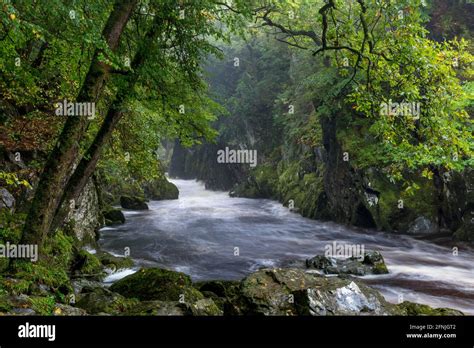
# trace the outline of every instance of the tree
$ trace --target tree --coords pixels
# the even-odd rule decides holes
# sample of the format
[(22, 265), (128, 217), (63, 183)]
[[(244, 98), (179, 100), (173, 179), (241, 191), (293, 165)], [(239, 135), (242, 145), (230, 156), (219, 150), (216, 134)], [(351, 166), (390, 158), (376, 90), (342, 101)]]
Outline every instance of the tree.
[[(89, 121), (87, 117), (69, 117), (66, 122), (56, 144), (47, 161), (39, 182), (29, 213), (25, 222), (22, 238), (22, 243), (36, 243), (41, 245), (47, 234), (53, 221), (54, 215), (60, 203), (61, 197), (79, 153), (79, 144), (85, 132)], [(137, 0), (125, 0), (116, 2), (103, 31), (103, 37), (110, 51), (117, 49), (123, 31), (137, 3)], [(77, 102), (92, 102), (96, 101), (105, 81), (106, 76), (110, 69), (110, 65), (100, 60), (105, 49), (95, 52), (85, 79), (76, 99)]]

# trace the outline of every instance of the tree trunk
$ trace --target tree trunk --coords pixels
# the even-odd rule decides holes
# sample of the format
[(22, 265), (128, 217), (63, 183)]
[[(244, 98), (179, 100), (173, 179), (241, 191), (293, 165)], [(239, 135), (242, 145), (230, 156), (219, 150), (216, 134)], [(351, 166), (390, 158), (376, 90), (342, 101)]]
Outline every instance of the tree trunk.
[(94, 172), (101, 154), (101, 150), (110, 138), (117, 124), (124, 114), (125, 102), (129, 92), (132, 90), (139, 77), (139, 69), (146, 59), (150, 52), (148, 44), (157, 38), (161, 21), (160, 17), (156, 17), (155, 21), (146, 35), (141, 45), (132, 62), (131, 66), (134, 72), (127, 76), (127, 83), (120, 88), (101, 126), (92, 143), (74, 171), (65, 189), (60, 203), (57, 208), (52, 226), (57, 228), (63, 223), (69, 212), (72, 205), (70, 202), (77, 199), (90, 178)]
[[(55, 214), (79, 153), (79, 145), (89, 122), (88, 117), (72, 116), (67, 118), (61, 134), (45, 165), (28, 215), (24, 227), (22, 237), (22, 243), (29, 244), (37, 244), (41, 245), (50, 229)], [(116, 50), (122, 33), (135, 7), (138, 0), (117, 0), (113, 10), (102, 32), (104, 38), (112, 51)], [(87, 75), (76, 100), (78, 102), (95, 102), (103, 86), (109, 67), (99, 61), (99, 52), (95, 52)]]

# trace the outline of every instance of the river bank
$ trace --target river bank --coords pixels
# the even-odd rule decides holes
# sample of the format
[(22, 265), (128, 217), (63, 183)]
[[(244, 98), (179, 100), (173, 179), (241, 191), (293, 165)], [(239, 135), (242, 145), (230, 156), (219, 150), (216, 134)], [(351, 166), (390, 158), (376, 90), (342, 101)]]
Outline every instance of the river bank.
[(128, 248), (138, 267), (162, 267), (189, 274), (194, 281), (213, 280), (239, 280), (263, 267), (269, 268), (294, 266), (296, 261), (303, 261), (318, 254), (324, 254), (325, 246), (334, 242), (364, 245), (366, 250), (377, 250), (382, 253), (390, 273), (386, 275), (367, 276), (360, 278), (367, 284), (379, 290), (388, 301), (395, 303), (404, 300), (428, 304), (435, 307), (449, 307), (461, 310), (468, 314), (474, 311), (474, 283), (472, 277), (472, 250), (461, 246), (456, 257), (450, 247), (419, 240), (406, 236), (364, 230), (326, 222), (321, 222), (304, 218), (290, 211), (277, 202), (263, 199), (230, 198), (226, 192), (206, 191), (201, 184), (190, 180), (173, 180), (180, 190), (180, 198), (176, 200), (149, 202), (149, 211), (125, 211), (127, 222), (123, 225), (103, 228), (99, 243), (105, 250), (120, 255)]

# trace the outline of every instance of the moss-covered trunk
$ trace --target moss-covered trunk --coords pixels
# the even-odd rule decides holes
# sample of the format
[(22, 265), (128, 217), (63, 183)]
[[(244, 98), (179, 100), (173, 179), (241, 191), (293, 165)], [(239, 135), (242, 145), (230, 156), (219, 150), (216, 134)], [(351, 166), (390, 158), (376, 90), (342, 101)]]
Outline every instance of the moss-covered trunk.
[[(22, 238), (22, 243), (33, 243), (41, 245), (50, 229), (54, 216), (75, 163), (79, 154), (79, 145), (89, 122), (87, 117), (72, 116), (68, 117), (57, 142), (47, 161), (39, 182), (23, 231)], [(103, 35), (111, 50), (115, 50), (118, 46), (121, 35), (138, 0), (117, 0), (103, 31)], [(83, 85), (77, 97), (77, 102), (95, 102), (104, 83), (109, 66), (100, 62), (99, 57), (100, 52), (96, 52), (91, 63)]]
[(157, 16), (154, 22), (141, 44), (132, 62), (131, 66), (134, 72), (126, 77), (126, 81), (118, 91), (114, 100), (103, 122), (92, 143), (84, 156), (79, 163), (66, 186), (62, 198), (54, 216), (53, 227), (59, 226), (67, 216), (70, 206), (68, 202), (77, 198), (94, 172), (101, 154), (101, 150), (111, 137), (114, 129), (124, 114), (125, 105), (127, 96), (134, 87), (139, 77), (138, 70), (147, 58), (150, 52), (149, 47), (153, 40), (156, 40), (162, 24), (162, 19)]

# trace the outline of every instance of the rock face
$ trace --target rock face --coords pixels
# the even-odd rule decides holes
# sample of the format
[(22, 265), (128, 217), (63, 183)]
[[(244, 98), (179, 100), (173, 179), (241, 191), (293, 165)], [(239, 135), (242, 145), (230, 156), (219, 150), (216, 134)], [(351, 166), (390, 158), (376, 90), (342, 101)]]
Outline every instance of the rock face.
[(122, 208), (126, 209), (137, 210), (149, 210), (148, 206), (143, 199), (139, 198), (140, 197), (121, 196), (120, 199), (120, 203), (122, 207)]
[(98, 194), (96, 187), (92, 180), (89, 180), (78, 199), (75, 203), (76, 209), (70, 213), (66, 220), (68, 222), (75, 221), (71, 225), (72, 229), (79, 240), (84, 244), (95, 244), (97, 237), (97, 232), (101, 225), (102, 220), (101, 215)]
[(320, 270), (325, 274), (349, 274), (362, 276), (370, 274), (384, 274), (389, 273), (382, 256), (379, 252), (375, 251), (370, 252), (365, 252), (363, 260), (359, 260), (358, 258), (352, 257), (344, 259), (332, 257), (328, 257), (319, 255), (306, 260), (306, 267)]

